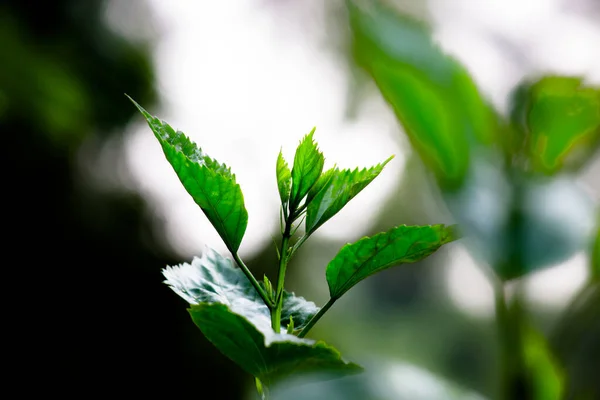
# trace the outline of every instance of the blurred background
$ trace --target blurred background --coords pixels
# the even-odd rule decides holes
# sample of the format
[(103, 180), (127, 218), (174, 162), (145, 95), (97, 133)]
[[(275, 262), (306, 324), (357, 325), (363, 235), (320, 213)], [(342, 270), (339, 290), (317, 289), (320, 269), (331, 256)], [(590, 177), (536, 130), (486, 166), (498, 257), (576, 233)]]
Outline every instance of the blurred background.
[[(372, 166), (396, 154), (381, 175), (305, 244), (288, 270), (287, 288), (322, 306), (328, 298), (324, 268), (342, 245), (400, 224), (463, 223), (484, 243), (454, 242), (420, 263), (390, 269), (361, 283), (344, 296), (310, 334), (337, 347), (347, 359), (371, 365), (391, 365), (387, 383), (410, 398), (451, 398), (448, 391), (492, 399), (497, 391), (499, 350), (493, 287), (487, 272), (506, 261), (504, 243), (522, 240), (521, 271), (506, 271), (535, 330), (553, 350), (560, 373), (548, 373), (557, 382), (568, 381), (571, 398), (600, 399), (597, 378), (600, 365), (600, 312), (597, 286), (588, 297), (579, 294), (589, 287), (592, 241), (598, 229), (597, 206), (600, 195), (600, 162), (590, 141), (577, 167), (517, 186), (518, 178), (494, 168), (495, 151), (472, 151), (458, 190), (449, 177), (432, 168), (403, 126), (392, 98), (369, 58), (396, 52), (430, 77), (441, 78), (447, 65), (462, 65), (495, 120), (516, 120), (520, 87), (527, 93), (527, 82), (546, 75), (579, 76), (586, 85), (600, 85), (600, 2), (593, 0), (548, 0), (492, 1), (450, 0), (364, 2), (357, 8), (344, 1), (240, 0), (233, 2), (134, 0), (59, 0), (52, 2), (0, 1), (0, 130), (8, 141), (2, 160), (7, 168), (9, 229), (8, 264), (41, 286), (35, 301), (44, 311), (19, 316), (33, 326), (27, 332), (39, 347), (17, 364), (28, 375), (50, 380), (46, 389), (69, 395), (88, 392), (198, 396), (209, 388), (225, 399), (253, 399), (253, 380), (209, 344), (190, 320), (185, 303), (162, 282), (161, 268), (189, 260), (207, 245), (225, 253), (226, 247), (176, 177), (151, 132), (125, 95), (187, 134), (212, 157), (231, 166), (243, 191), (250, 219), (240, 254), (258, 277), (266, 273), (274, 279), (279, 206), (274, 164), (280, 147), (289, 162), (300, 139), (316, 125), (315, 138), (326, 158), (326, 167)], [(525, 190), (519, 235), (503, 225), (505, 196), (516, 187)], [(440, 392), (406, 393), (416, 374), (427, 377), (422, 386), (441, 386)], [(448, 89), (447, 106), (470, 106)]]

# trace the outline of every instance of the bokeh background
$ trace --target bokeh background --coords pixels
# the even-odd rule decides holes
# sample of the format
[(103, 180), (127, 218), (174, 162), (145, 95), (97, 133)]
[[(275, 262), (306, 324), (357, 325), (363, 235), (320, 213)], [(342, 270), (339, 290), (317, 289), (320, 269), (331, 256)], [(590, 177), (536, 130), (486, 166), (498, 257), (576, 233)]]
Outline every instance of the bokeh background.
[[(224, 399), (253, 399), (253, 381), (207, 342), (189, 318), (185, 303), (162, 283), (161, 268), (192, 259), (206, 244), (224, 252), (226, 247), (177, 179), (151, 132), (124, 93), (195, 140), (209, 155), (231, 166), (243, 191), (250, 219), (240, 253), (257, 276), (275, 276), (273, 237), (277, 237), (279, 208), (274, 165), (279, 148), (290, 161), (298, 141), (316, 125), (315, 138), (326, 157), (326, 165), (346, 168), (375, 165), (395, 153), (395, 158), (375, 181), (303, 246), (290, 268), (286, 287), (321, 305), (329, 298), (323, 269), (344, 243), (399, 225), (456, 222), (430, 173), (413, 150), (393, 112), (348, 50), (350, 32), (345, 1), (246, 0), (214, 2), (142, 0), (58, 0), (49, 2), (7, 0), (0, 2), (0, 131), (5, 139), (4, 162), (9, 191), (6, 208), (10, 228), (6, 263), (42, 288), (18, 313), (33, 326), (27, 332), (40, 348), (17, 363), (26, 375), (49, 380), (44, 390), (70, 395), (89, 393), (143, 395), (165, 393), (170, 397), (203, 396), (209, 391)], [(386, 271), (361, 283), (340, 300), (310, 335), (323, 338), (351, 360), (407, 366), (487, 399), (493, 396), (497, 382), (497, 336), (492, 285), (462, 241), (448, 245), (422, 262)], [(536, 0), (506, 1), (440, 0), (418, 1), (385, 1), (393, 9), (431, 25), (432, 41), (466, 67), (484, 97), (502, 115), (510, 113), (512, 92), (523, 80), (543, 74), (578, 75), (594, 86), (600, 84), (600, 3), (593, 0)], [(550, 266), (521, 279), (527, 311), (541, 332), (550, 332), (569, 311), (568, 306), (589, 277), (590, 249), (584, 243)], [(576, 236), (585, 239), (597, 229), (594, 215), (600, 195), (600, 161), (595, 157), (575, 174), (562, 178), (564, 185), (554, 193), (541, 195), (538, 208), (571, 223)], [(600, 367), (599, 338), (588, 321), (600, 321), (598, 307), (587, 306), (569, 325), (586, 324), (559, 339), (564, 360), (593, 399), (600, 397), (593, 387)], [(401, 373), (389, 377), (399, 387), (418, 378), (403, 378)], [(422, 398), (445, 398), (434, 392)]]

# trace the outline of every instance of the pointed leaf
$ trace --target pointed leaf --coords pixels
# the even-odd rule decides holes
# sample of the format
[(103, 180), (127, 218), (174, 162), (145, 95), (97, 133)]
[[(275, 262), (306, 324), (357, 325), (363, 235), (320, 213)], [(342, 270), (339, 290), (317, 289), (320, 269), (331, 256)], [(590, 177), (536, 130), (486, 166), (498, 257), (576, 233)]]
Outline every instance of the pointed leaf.
[[(271, 323), (270, 311), (245, 275), (242, 270), (234, 266), (231, 260), (222, 256), (213, 249), (207, 246), (201, 258), (195, 257), (191, 264), (185, 263), (164, 269), (165, 283), (190, 304), (209, 303), (218, 303), (227, 305), (232, 311), (245, 317), (260, 329), (267, 332), (272, 330)], [(301, 329), (319, 309), (314, 303), (284, 291), (284, 298), (281, 323), (284, 331), (292, 315), (297, 329)]]
[(233, 312), (226, 305), (201, 303), (193, 306), (189, 311), (194, 322), (204, 334), (206, 338), (224, 354), (248, 373), (259, 379), (264, 385), (269, 386), (276, 382), (293, 374), (319, 372), (345, 374), (354, 374), (362, 371), (361, 367), (352, 363), (345, 362), (338, 351), (324, 343), (300, 338), (287, 334), (277, 334), (272, 331), (267, 334), (259, 330), (246, 318)]
[(282, 204), (285, 208), (290, 196), (292, 175), (288, 165), (283, 156), (282, 152), (280, 151), (277, 161), (276, 167), (276, 171), (277, 183), (280, 196)]
[(180, 131), (176, 131), (166, 123), (153, 116), (131, 99), (146, 119), (148, 124), (161, 145), (167, 159), (172, 166), (185, 188), (202, 210), (230, 250), (234, 252), (238, 250), (247, 226), (248, 216), (245, 206), (242, 192), (229, 168), (206, 155), (200, 148)]
[(305, 197), (313, 185), (316, 183), (320, 176), (324, 165), (324, 157), (313, 140), (314, 128), (311, 132), (303, 138), (296, 151), (292, 171), (292, 184), (290, 200), (290, 204), (295, 206), (299, 205), (300, 201)]
[(403, 225), (394, 228), (389, 231), (380, 233), (371, 237), (365, 237), (354, 243), (345, 245), (328, 265), (326, 271), (326, 277), (329, 287), (331, 298), (337, 299), (348, 290), (360, 281), (373, 274), (398, 264), (417, 262), (430, 255), (443, 245), (457, 239), (458, 235), (455, 231), (455, 226), (436, 225), (426, 226), (409, 226)]
[(318, 192), (313, 196), (309, 193), (306, 221), (306, 232), (310, 234), (343, 208), (346, 204), (371, 182), (377, 177), (384, 167), (393, 157), (393, 155), (382, 163), (369, 169), (341, 170), (335, 169), (327, 171), (317, 183), (316, 185)]

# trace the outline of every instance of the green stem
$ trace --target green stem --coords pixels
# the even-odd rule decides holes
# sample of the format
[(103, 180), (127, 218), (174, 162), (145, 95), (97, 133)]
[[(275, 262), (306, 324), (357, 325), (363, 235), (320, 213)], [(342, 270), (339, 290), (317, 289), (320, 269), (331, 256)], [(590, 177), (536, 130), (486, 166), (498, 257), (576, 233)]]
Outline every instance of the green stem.
[(234, 259), (240, 268), (257, 291), (269, 309), (272, 309), (274, 305), (269, 299), (267, 294), (260, 285), (251, 272), (241, 259), (237, 253), (232, 251), (232, 254)]
[(306, 335), (319, 320), (329, 309), (335, 302), (338, 298), (330, 298), (326, 304), (319, 310), (317, 314), (315, 314), (307, 324), (298, 335), (299, 338), (302, 338), (306, 336)]
[(274, 308), (271, 311), (271, 323), (272, 327), (276, 333), (280, 333), (281, 319), (281, 315), (283, 303), (283, 296), (285, 276), (289, 256), (289, 241), (291, 237), (291, 224), (287, 220), (283, 234), (280, 252), (278, 275), (276, 287), (276, 292)]

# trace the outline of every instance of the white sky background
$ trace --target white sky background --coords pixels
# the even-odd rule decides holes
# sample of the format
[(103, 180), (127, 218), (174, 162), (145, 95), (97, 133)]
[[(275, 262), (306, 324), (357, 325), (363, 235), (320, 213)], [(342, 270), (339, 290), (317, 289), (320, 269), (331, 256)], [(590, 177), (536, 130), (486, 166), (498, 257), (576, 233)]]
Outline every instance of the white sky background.
[[(175, 0), (150, 0), (150, 4), (157, 19), (158, 42), (154, 54), (157, 71), (157, 84), (163, 107), (148, 110), (186, 133), (212, 157), (230, 166), (242, 188), (249, 214), (249, 223), (241, 248), (241, 255), (247, 257), (271, 240), (270, 235), (278, 225), (278, 199), (275, 177), (275, 159), (281, 147), (290, 166), (297, 143), (313, 126), (317, 127), (315, 138), (326, 157), (326, 167), (336, 164), (341, 167), (370, 166), (382, 161), (392, 154), (397, 155), (378, 178), (337, 216), (325, 224), (316, 234), (349, 241), (355, 239), (355, 233), (367, 224), (392, 189), (403, 169), (403, 155), (394, 118), (382, 101), (371, 100), (368, 113), (361, 113), (357, 121), (346, 121), (344, 117), (347, 88), (347, 75), (342, 63), (321, 44), (325, 34), (325, 2), (316, 0), (282, 1), (284, 10), (268, 7), (260, 0), (215, 1)], [(586, 2), (575, 0), (430, 0), (430, 10), (437, 27), (436, 37), (444, 47), (468, 67), (485, 94), (502, 110), (506, 109), (506, 96), (524, 74), (538, 69), (567, 74), (581, 74), (600, 84), (600, 28), (597, 20), (588, 19), (580, 11)], [(129, 166), (137, 179), (137, 186), (165, 217), (168, 240), (181, 254), (189, 256), (200, 253), (205, 243), (225, 253), (221, 239), (179, 182), (150, 131), (140, 118), (140, 123), (132, 127), (128, 149)], [(491, 289), (466, 252), (459, 249), (453, 255), (447, 274), (448, 290), (457, 303), (468, 311), (483, 316), (493, 311)], [(537, 274), (529, 285), (532, 299), (545, 302), (563, 302), (585, 279), (585, 257), (579, 255), (563, 266)], [(497, 38), (520, 47), (522, 58), (507, 55)], [(127, 0), (113, 0), (113, 18), (118, 24), (118, 8)]]

